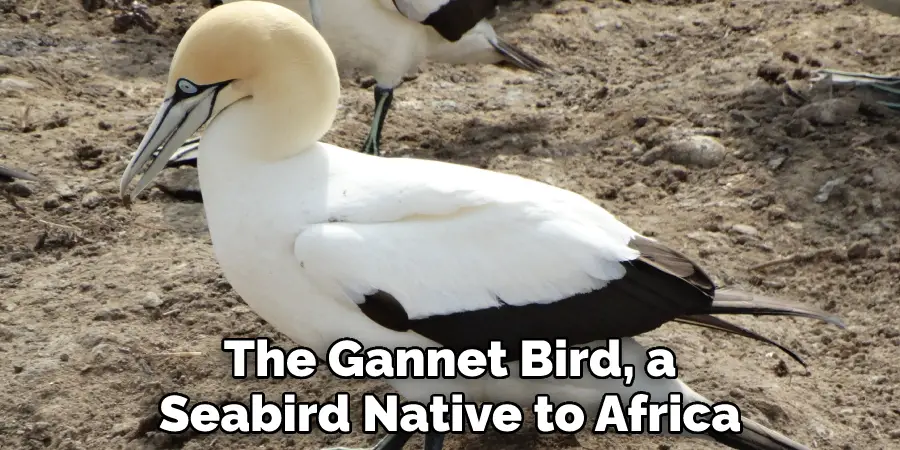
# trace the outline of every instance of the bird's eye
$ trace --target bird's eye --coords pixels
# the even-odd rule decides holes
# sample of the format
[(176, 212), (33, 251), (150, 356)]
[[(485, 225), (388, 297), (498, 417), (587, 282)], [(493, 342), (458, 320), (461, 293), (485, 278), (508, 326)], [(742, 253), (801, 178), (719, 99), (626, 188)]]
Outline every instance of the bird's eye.
[(177, 83), (177, 87), (179, 91), (183, 94), (188, 95), (192, 95), (197, 93), (199, 89), (195, 84), (190, 81), (186, 79), (180, 79)]

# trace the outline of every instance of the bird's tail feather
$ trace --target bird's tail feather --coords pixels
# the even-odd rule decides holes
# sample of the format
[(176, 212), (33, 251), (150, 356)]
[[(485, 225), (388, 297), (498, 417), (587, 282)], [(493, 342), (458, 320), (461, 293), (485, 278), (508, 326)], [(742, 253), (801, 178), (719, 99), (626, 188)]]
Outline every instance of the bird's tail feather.
[(676, 322), (698, 326), (706, 328), (718, 330), (756, 340), (777, 347), (805, 368), (807, 365), (796, 352), (777, 342), (759, 334), (753, 331), (731, 323), (717, 317), (706, 315), (692, 315), (674, 319)]
[(552, 67), (546, 63), (498, 37), (490, 42), (496, 51), (504, 57), (505, 62), (527, 71), (542, 73), (552, 73)]
[(721, 433), (710, 430), (707, 434), (715, 441), (734, 449), (743, 450), (810, 450), (809, 447), (800, 444), (777, 432), (749, 419), (742, 418), (743, 429), (741, 433)]
[(19, 179), (31, 181), (38, 181), (37, 177), (26, 172), (6, 167), (0, 166), (0, 177), (3, 177), (15, 179)]
[(832, 324), (845, 329), (845, 325), (839, 318), (813, 306), (801, 304), (796, 302), (730, 289), (717, 290), (711, 306), (707, 314), (736, 314), (794, 316), (818, 319)]

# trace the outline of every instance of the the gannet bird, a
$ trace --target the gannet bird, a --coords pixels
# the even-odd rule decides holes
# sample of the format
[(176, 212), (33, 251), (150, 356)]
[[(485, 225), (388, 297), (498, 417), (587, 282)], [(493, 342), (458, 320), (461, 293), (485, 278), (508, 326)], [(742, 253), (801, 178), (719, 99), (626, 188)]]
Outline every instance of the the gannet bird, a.
[[(491, 64), (504, 62), (528, 71), (550, 73), (549, 65), (500, 38), (488, 21), (496, 12), (498, 0), (267, 0), (293, 10), (309, 21), (314, 19), (319, 23), (317, 27), (328, 43), (341, 68), (358, 68), (374, 76), (376, 83), (374, 87), (375, 107), (369, 132), (360, 151), (380, 155), (382, 129), (394, 96), (394, 89), (402, 83), (404, 77), (427, 60), (451, 64)], [(191, 139), (185, 143), (181, 153), (182, 159), (193, 158), (198, 139)], [(213, 0), (208, 4), (212, 7), (223, 4), (223, 0)], [(226, 3), (243, 0), (225, 0)]]
[(37, 177), (26, 172), (19, 170), (10, 168), (0, 165), (0, 182), (11, 182), (18, 179), (29, 181), (37, 181)]
[[(685, 402), (710, 402), (677, 379), (654, 379), (638, 369), (631, 387), (613, 379), (525, 379), (518, 377), (518, 344), (524, 339), (566, 338), (571, 345), (604, 346), (607, 338), (622, 338), (623, 362), (643, 368), (649, 356), (633, 337), (675, 320), (765, 340), (759, 335), (719, 318), (715, 314), (791, 315), (840, 322), (815, 308), (736, 291), (718, 290), (701, 268), (678, 252), (633, 231), (601, 207), (574, 193), (520, 177), (441, 162), (402, 158), (379, 158), (316, 141), (329, 130), (336, 113), (340, 87), (335, 60), (324, 39), (303, 18), (273, 3), (246, 1), (215, 8), (198, 19), (185, 34), (172, 60), (164, 102), (121, 179), (121, 196), (129, 203), (153, 180), (186, 137), (208, 122), (199, 150), (198, 171), (214, 253), (228, 281), (256, 313), (295, 341), (323, 356), (334, 341), (351, 336), (367, 347), (406, 347), (487, 348), (490, 340), (503, 341), (509, 357), (510, 378), (393, 379), (388, 382), (409, 400), (428, 402), (432, 394), (464, 393), (467, 399), (532, 405), (536, 394), (548, 394), (552, 402), (575, 401), (594, 412), (605, 393), (627, 398), (639, 391), (649, 392), (652, 402), (666, 401), (671, 392), (683, 394)], [(740, 434), (710, 432), (701, 436), (738, 449), (803, 449), (807, 448), (747, 418)], [(376, 449), (401, 449), (410, 436), (404, 433), (386, 436)], [(442, 449), (443, 435), (427, 434), (425, 449)]]

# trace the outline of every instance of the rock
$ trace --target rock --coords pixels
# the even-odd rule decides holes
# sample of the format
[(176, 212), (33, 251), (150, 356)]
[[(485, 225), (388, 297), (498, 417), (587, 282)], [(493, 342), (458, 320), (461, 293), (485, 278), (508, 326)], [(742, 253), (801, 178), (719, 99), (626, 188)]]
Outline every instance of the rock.
[(84, 143), (75, 148), (73, 152), (76, 158), (80, 160), (95, 159), (102, 155), (103, 151), (102, 149), (96, 147), (92, 144)]
[(786, 66), (778, 62), (770, 62), (772, 61), (761, 64), (758, 68), (756, 76), (770, 83), (774, 83), (783, 78), (783, 75), (787, 70)]
[(34, 89), (36, 85), (26, 80), (20, 78), (14, 77), (5, 77), (0, 79), (0, 90), (18, 91)]
[(869, 252), (870, 242), (867, 240), (862, 240), (854, 243), (848, 248), (847, 253), (847, 257), (850, 259), (859, 259), (867, 257)]
[(152, 309), (160, 307), (163, 303), (162, 299), (154, 292), (150, 291), (145, 294), (144, 298), (140, 302), (141, 306), (147, 309)]
[(27, 184), (22, 182), (16, 181), (17, 182), (10, 183), (6, 186), (6, 190), (11, 194), (15, 196), (25, 198), (30, 197), (33, 193), (32, 188)]
[(787, 156), (782, 155), (778, 155), (771, 158), (768, 162), (768, 166), (770, 170), (776, 170), (780, 168), (784, 163), (787, 159)]
[(93, 318), (93, 320), (98, 321), (112, 321), (119, 320), (127, 318), (127, 314), (118, 308), (104, 308), (97, 312)]
[(51, 210), (59, 207), (61, 203), (61, 199), (59, 194), (54, 193), (49, 196), (44, 200), (43, 205), (44, 209)]
[(667, 146), (668, 160), (677, 164), (688, 165), (693, 165), (705, 168), (709, 168), (717, 166), (724, 160), (726, 151), (725, 147), (716, 139), (712, 137), (696, 135), (672, 142)]
[(718, 140), (710, 136), (698, 135), (690, 135), (688, 136), (676, 137), (653, 149), (644, 154), (640, 162), (647, 165), (651, 164), (657, 160), (662, 159), (684, 166), (694, 166), (704, 168), (710, 168), (720, 165), (725, 159), (726, 149)]
[(891, 439), (900, 439), (900, 428), (897, 429), (889, 430), (888, 435)]
[(64, 184), (58, 184), (55, 189), (59, 195), (61, 199), (66, 200), (71, 200), (75, 198), (76, 194), (68, 185)]
[(859, 110), (861, 103), (860, 99), (848, 98), (835, 98), (809, 104), (802, 107), (797, 110), (793, 116), (808, 120), (813, 124), (828, 125), (837, 125), (845, 123), (851, 119)]
[(827, 202), (831, 195), (837, 187), (843, 186), (847, 179), (846, 177), (840, 177), (835, 179), (834, 179), (827, 182), (820, 188), (818, 194), (814, 197), (814, 201), (818, 203), (823, 203)]
[(96, 191), (92, 191), (84, 195), (81, 201), (82, 206), (89, 209), (93, 209), (100, 205), (103, 200), (103, 196)]
[(739, 234), (750, 236), (757, 236), (760, 234), (756, 228), (749, 225), (739, 224), (734, 224), (731, 228), (732, 231)]

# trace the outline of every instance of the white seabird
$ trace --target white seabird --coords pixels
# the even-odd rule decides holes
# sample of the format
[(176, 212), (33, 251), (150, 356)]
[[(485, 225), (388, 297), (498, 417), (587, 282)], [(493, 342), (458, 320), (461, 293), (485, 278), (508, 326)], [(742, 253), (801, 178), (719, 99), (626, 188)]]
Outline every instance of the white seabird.
[[(215, 8), (198, 19), (185, 34), (172, 59), (164, 102), (121, 179), (121, 196), (130, 203), (153, 180), (186, 137), (208, 122), (199, 150), (198, 171), (214, 253), (227, 279), (249, 306), (278, 330), (322, 356), (334, 341), (351, 336), (367, 347), (408, 347), (487, 348), (490, 340), (503, 341), (511, 357), (509, 379), (393, 379), (388, 382), (409, 400), (428, 402), (431, 395), (460, 392), (477, 401), (510, 401), (529, 406), (538, 394), (548, 394), (553, 402), (574, 401), (594, 412), (605, 393), (628, 398), (638, 391), (649, 392), (652, 402), (666, 401), (670, 392), (681, 393), (685, 402), (710, 402), (677, 379), (652, 379), (639, 369), (629, 388), (619, 380), (594, 378), (537, 380), (519, 378), (515, 350), (522, 339), (566, 338), (573, 345), (605, 346), (605, 338), (622, 338), (623, 362), (644, 368), (646, 350), (633, 337), (671, 321), (691, 323), (771, 342), (753, 332), (717, 318), (715, 314), (794, 315), (842, 323), (813, 307), (735, 291), (718, 290), (702, 269), (683, 255), (633, 231), (601, 207), (574, 193), (520, 177), (441, 162), (402, 158), (380, 158), (318, 142), (332, 125), (338, 103), (340, 85), (335, 60), (323, 38), (304, 19), (273, 3), (246, 1)], [(804, 449), (808, 448), (745, 417), (742, 433), (701, 435), (736, 449)], [(376, 449), (401, 449), (411, 435), (402, 433), (383, 438)], [(440, 450), (444, 436), (427, 434), (426, 449)]]
[[(317, 27), (329, 45), (338, 62), (339, 67), (360, 69), (374, 76), (376, 83), (374, 88), (375, 106), (370, 129), (362, 147), (363, 152), (379, 155), (383, 124), (392, 103), (394, 89), (402, 83), (404, 77), (427, 60), (451, 64), (492, 64), (506, 62), (518, 68), (533, 72), (549, 73), (551, 66), (500, 38), (488, 21), (497, 11), (498, 0), (268, 0), (292, 10), (308, 20), (320, 22)], [(198, 139), (190, 139), (179, 153), (183, 160), (197, 157), (193, 154)], [(210, 7), (241, 0), (211, 0)]]

